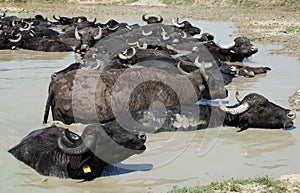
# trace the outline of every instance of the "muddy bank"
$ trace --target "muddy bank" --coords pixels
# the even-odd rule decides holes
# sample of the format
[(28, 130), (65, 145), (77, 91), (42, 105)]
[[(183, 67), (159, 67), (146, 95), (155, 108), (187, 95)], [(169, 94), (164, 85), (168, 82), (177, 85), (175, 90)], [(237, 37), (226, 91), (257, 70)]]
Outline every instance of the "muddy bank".
[[(282, 49), (271, 51), (272, 54), (282, 54), (296, 57), (300, 60), (300, 48), (298, 44), (300, 37), (300, 10), (291, 10), (287, 7), (275, 7), (276, 4), (266, 6), (262, 1), (254, 7), (238, 6), (226, 3), (214, 3), (207, 1), (196, 1), (191, 5), (168, 5), (164, 4), (160, 1), (145, 1), (141, 0), (136, 2), (130, 3), (118, 0), (111, 0), (109, 1), (72, 1), (62, 4), (58, 3), (54, 4), (38, 4), (34, 2), (23, 4), (19, 4), (1, 3), (0, 11), (12, 14), (31, 16), (38, 14), (46, 14), (51, 20), (53, 14), (65, 16), (86, 15), (92, 19), (97, 18), (97, 21), (104, 22), (112, 18), (122, 21), (124, 17), (133, 17), (140, 18), (142, 14), (146, 13), (158, 15), (159, 14), (165, 18), (165, 23), (171, 22), (173, 18), (191, 19), (207, 21), (220, 21), (233, 22), (237, 30), (234, 35), (237, 36), (246, 36), (256, 43), (283, 45)], [(203, 32), (207, 32), (204, 26), (199, 26)]]

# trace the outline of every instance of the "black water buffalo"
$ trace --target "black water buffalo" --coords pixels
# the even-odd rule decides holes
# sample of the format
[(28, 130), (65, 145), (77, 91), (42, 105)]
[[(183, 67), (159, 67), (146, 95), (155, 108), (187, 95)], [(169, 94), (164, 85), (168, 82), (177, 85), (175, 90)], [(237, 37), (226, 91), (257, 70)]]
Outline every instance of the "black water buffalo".
[(211, 105), (179, 105), (162, 108), (153, 106), (151, 108), (132, 112), (129, 113), (129, 119), (128, 117), (128, 113), (121, 114), (118, 115), (117, 120), (113, 120), (105, 125), (109, 126), (120, 127), (120, 123), (122, 123), (122, 127), (134, 129), (137, 127), (143, 131), (154, 133), (170, 131), (186, 131), (203, 129), (223, 126), (223, 125), (236, 127), (241, 129), (239, 131), (245, 130), (249, 128), (260, 128), (273, 129), (288, 128), (293, 126), (293, 121), (295, 118), (295, 113), (288, 109), (283, 108), (269, 101), (263, 96), (256, 93), (251, 93), (246, 96), (236, 104), (231, 106), (226, 106), (221, 103), (217, 106)]
[(75, 35), (76, 39), (80, 41), (80, 44), (76, 46), (75, 51), (75, 52), (80, 53), (81, 56), (85, 56), (84, 55), (90, 47), (93, 47), (96, 43), (102, 36), (102, 31), (101, 27), (98, 27), (98, 32), (95, 36), (92, 30), (87, 32), (88, 33), (83, 34), (79, 33), (77, 27), (75, 29)]
[(143, 16), (142, 14), (142, 20), (146, 22), (147, 24), (158, 23), (162, 23), (163, 22), (163, 18), (160, 16), (158, 17), (154, 16), (150, 16), (146, 17), (147, 15), (148, 14), (144, 14)]
[(253, 45), (247, 37), (238, 37), (234, 39), (234, 40), (231, 44), (227, 45), (220, 45), (216, 46), (212, 44), (208, 46), (207, 46), (213, 55), (217, 53), (221, 54), (215, 59), (220, 59), (224, 61), (226, 61), (237, 62), (235, 61), (241, 62), (246, 58), (247, 58), (258, 52), (258, 48)]
[[(48, 114), (51, 106), (53, 120), (59, 120), (67, 124), (78, 122), (88, 123), (97, 121), (104, 122), (113, 118), (114, 111), (123, 111), (143, 109), (148, 107), (154, 101), (160, 101), (167, 106), (178, 104), (188, 104), (193, 103), (200, 99), (207, 98), (211, 99), (227, 97), (227, 91), (224, 87), (224, 82), (216, 80), (205, 73), (205, 66), (192, 72), (183, 75), (177, 70), (177, 72), (165, 70), (165, 68), (152, 68), (151, 66), (156, 62), (161, 66), (165, 65), (166, 67), (178, 69), (165, 61), (146, 60), (139, 64), (143, 67), (123, 69), (95, 70), (82, 68), (80, 65), (73, 65), (73, 67), (67, 68), (60, 73), (53, 76), (49, 86), (49, 93), (45, 109), (44, 122), (47, 122)], [(113, 104), (118, 104), (117, 109), (113, 109)], [(123, 88), (119, 90), (118, 86)]]
[(179, 18), (175, 18), (177, 19), (173, 19), (172, 22), (174, 25), (176, 27), (180, 29), (193, 36), (201, 33), (201, 30), (197, 27), (192, 25), (189, 21), (185, 21), (179, 22)]
[(19, 160), (36, 170), (39, 174), (47, 176), (55, 176), (61, 178), (67, 178), (91, 180), (100, 176), (105, 166), (112, 164), (118, 163), (133, 155), (142, 153), (146, 148), (144, 144), (146, 140), (146, 136), (144, 132), (130, 131), (117, 127), (108, 127), (94, 124), (86, 127), (81, 136), (66, 129), (61, 127), (52, 126), (34, 131), (21, 140), (19, 144), (8, 151)]
[(70, 18), (68, 17), (63, 17), (65, 16), (61, 17), (60, 15), (58, 19), (55, 15), (53, 15), (53, 19), (54, 19), (58, 22), (52, 22), (58, 25), (69, 25), (75, 22), (81, 23), (82, 22), (87, 21), (87, 18), (84, 16), (78, 16)]
[(237, 66), (238, 70), (237, 69), (237, 74), (241, 76), (249, 77), (253, 77), (258, 74), (262, 74), (266, 73), (272, 69), (268, 67), (258, 67), (242, 66)]

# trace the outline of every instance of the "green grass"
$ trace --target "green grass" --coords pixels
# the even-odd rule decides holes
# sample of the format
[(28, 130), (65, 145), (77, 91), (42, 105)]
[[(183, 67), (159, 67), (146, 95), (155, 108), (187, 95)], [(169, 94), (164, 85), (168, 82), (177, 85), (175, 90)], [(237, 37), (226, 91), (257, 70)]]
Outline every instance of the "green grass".
[(246, 186), (253, 185), (253, 187), (259, 187), (260, 192), (271, 193), (284, 193), (288, 192), (288, 190), (287, 185), (280, 181), (267, 177), (258, 177), (260, 178), (250, 179), (233, 179), (227, 180), (223, 182), (212, 182), (211, 184), (203, 186), (189, 187), (180, 188), (174, 187), (175, 188), (167, 193), (207, 193), (224, 192), (241, 192), (247, 190)]
[(257, 2), (249, 0), (233, 0), (232, 3), (232, 4), (245, 7), (255, 7), (257, 4)]
[(168, 5), (192, 5), (194, 2), (194, 0), (161, 0), (162, 3)]
[(299, 34), (300, 30), (300, 26), (291, 26), (286, 28), (286, 32), (298, 32)]

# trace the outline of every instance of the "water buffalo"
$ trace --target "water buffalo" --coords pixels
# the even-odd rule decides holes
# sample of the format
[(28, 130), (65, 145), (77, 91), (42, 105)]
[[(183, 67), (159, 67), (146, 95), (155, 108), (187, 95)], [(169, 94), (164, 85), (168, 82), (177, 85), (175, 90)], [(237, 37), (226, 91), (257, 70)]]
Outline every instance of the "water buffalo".
[(157, 23), (162, 23), (163, 21), (163, 19), (160, 15), (159, 18), (155, 16), (148, 16), (146, 19), (147, 14), (143, 14), (145, 15), (142, 15), (142, 20), (144, 21), (148, 24)]
[[(48, 114), (51, 106), (53, 120), (59, 120), (67, 124), (78, 122), (88, 123), (97, 121), (104, 122), (113, 118), (113, 104), (118, 104), (118, 111), (139, 110), (147, 107), (154, 101), (160, 101), (167, 106), (178, 104), (188, 104), (193, 103), (200, 99), (207, 98), (207, 99), (224, 98), (227, 96), (227, 91), (224, 87), (224, 82), (216, 80), (205, 73), (205, 66), (192, 72), (183, 75), (178, 72), (168, 71), (163, 68), (151, 68), (156, 61), (160, 66), (166, 66), (177, 69), (165, 61), (146, 60), (140, 64), (142, 67), (122, 69), (95, 70), (80, 68), (80, 64), (70, 66), (70, 67), (53, 76), (49, 86), (49, 91), (44, 118), (44, 122), (47, 122)], [(150, 66), (149, 68), (144, 66)]]
[(215, 127), (219, 127), (224, 125), (237, 127), (242, 131), (251, 128), (260, 128), (273, 129), (288, 128), (293, 126), (293, 121), (296, 117), (295, 113), (288, 109), (283, 108), (269, 101), (268, 99), (261, 95), (256, 93), (250, 93), (236, 104), (231, 106), (226, 106), (222, 103), (216, 106), (214, 105), (179, 105), (162, 108), (154, 105), (150, 108), (132, 112), (129, 115), (132, 119), (128, 118), (128, 114), (129, 113), (119, 114), (118, 119), (107, 123), (107, 126), (122, 127), (134, 129), (138, 128), (146, 132), (156, 133), (170, 131), (186, 131), (203, 129)]
[(242, 62), (245, 58), (249, 57), (258, 52), (258, 51), (257, 47), (254, 46), (247, 37), (238, 37), (234, 39), (234, 40), (231, 44), (227, 45), (218, 45), (218, 47), (212, 46), (214, 47), (212, 50), (210, 47), (210, 50), (212, 54), (216, 53), (216, 51), (220, 53), (222, 56), (222, 60), (226, 61), (237, 62), (235, 61)]
[(179, 22), (179, 18), (175, 18), (177, 19), (173, 19), (172, 22), (174, 25), (176, 27), (180, 29), (193, 36), (201, 33), (201, 30), (197, 27), (192, 25), (189, 21), (185, 21)]
[(76, 46), (75, 51), (75, 52), (80, 53), (81, 56), (85, 56), (84, 55), (89, 48), (94, 46), (98, 40), (102, 37), (102, 31), (101, 27), (98, 27), (98, 31), (97, 35), (94, 35), (91, 30), (89, 32), (84, 34), (80, 34), (78, 31), (78, 29), (76, 26), (75, 31), (75, 35), (76, 39), (80, 41), (80, 44)]
[(112, 164), (118, 163), (133, 155), (142, 153), (146, 148), (144, 144), (146, 140), (146, 136), (144, 132), (128, 131), (119, 127), (108, 127), (94, 124), (86, 127), (81, 136), (78, 135), (62, 127), (52, 126), (34, 131), (21, 140), (19, 144), (8, 151), (19, 160), (36, 170), (39, 174), (47, 176), (55, 176), (61, 178), (83, 179), (90, 180), (100, 176), (105, 166)]

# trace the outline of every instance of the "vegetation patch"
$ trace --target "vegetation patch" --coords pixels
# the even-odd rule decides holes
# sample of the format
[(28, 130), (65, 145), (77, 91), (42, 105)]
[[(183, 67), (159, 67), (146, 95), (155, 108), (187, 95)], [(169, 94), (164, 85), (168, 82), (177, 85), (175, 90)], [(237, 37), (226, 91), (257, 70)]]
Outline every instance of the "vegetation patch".
[(162, 3), (168, 5), (192, 5), (194, 2), (194, 0), (161, 0)]
[(223, 182), (212, 182), (211, 184), (203, 186), (190, 187), (178, 188), (176, 187), (172, 190), (167, 193), (202, 193), (231, 192), (260, 192), (277, 193), (281, 193), (294, 192), (299, 186), (299, 184), (295, 184), (291, 185), (279, 180), (275, 180), (271, 178), (267, 177), (258, 177), (260, 178), (248, 179), (233, 179), (227, 180)]
[(231, 2), (235, 5), (246, 7), (256, 7), (258, 3), (254, 1), (248, 0), (234, 0)]
[(300, 31), (300, 26), (291, 26), (289, 27), (288, 27), (284, 30), (288, 33), (293, 33), (294, 32), (299, 33)]

